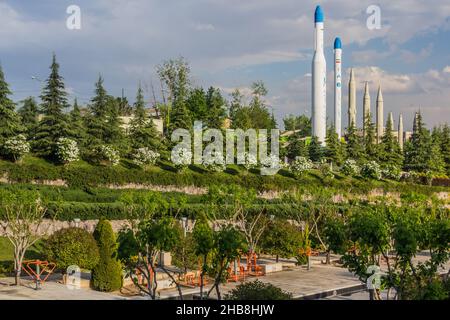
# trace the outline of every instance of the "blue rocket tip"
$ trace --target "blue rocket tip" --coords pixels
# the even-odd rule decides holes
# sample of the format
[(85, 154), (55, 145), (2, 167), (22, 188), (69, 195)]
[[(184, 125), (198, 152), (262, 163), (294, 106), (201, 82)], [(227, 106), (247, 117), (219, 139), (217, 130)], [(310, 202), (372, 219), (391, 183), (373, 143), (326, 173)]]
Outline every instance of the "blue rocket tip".
[(338, 36), (335, 40), (334, 45), (334, 49), (341, 49), (342, 47), (342, 43), (340, 38)]
[(315, 12), (315, 23), (322, 22), (324, 22), (324, 14), (322, 10), (321, 6), (317, 6)]

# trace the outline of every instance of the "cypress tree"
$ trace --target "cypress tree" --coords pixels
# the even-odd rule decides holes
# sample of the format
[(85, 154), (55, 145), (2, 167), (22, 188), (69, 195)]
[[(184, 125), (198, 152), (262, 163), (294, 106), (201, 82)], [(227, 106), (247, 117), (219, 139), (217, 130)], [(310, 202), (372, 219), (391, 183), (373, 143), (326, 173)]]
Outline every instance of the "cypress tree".
[(379, 147), (379, 159), (385, 164), (396, 165), (394, 166), (402, 167), (403, 157), (398, 140), (393, 136), (391, 119), (388, 118), (385, 131), (383, 136), (381, 140), (381, 143)]
[(339, 139), (338, 135), (335, 130), (334, 126), (332, 126), (328, 129), (326, 141), (325, 155), (328, 161), (329, 161), (339, 166), (344, 162), (345, 158), (345, 149), (340, 140)]
[(42, 93), (41, 98), (42, 103), (41, 108), (43, 115), (43, 119), (40, 121), (36, 135), (34, 145), (34, 150), (40, 155), (52, 159), (54, 158), (55, 145), (59, 138), (69, 136), (69, 130), (66, 116), (63, 111), (68, 107), (67, 96), (63, 79), (59, 74), (59, 65), (56, 61), (56, 57), (53, 53), (52, 63), (50, 67), (51, 72)]
[(34, 97), (29, 97), (21, 101), (22, 107), (18, 110), (23, 126), (24, 126), (29, 139), (34, 139), (36, 132), (38, 124), (39, 110), (38, 105)]
[(450, 128), (448, 124), (446, 124), (442, 127), (441, 132), (441, 152), (445, 163), (447, 175), (450, 175)]
[(114, 291), (120, 289), (122, 286), (122, 268), (117, 256), (117, 250), (118, 246), (116, 240), (111, 224), (108, 220), (101, 218), (97, 225), (93, 234), (99, 248), (100, 260), (96, 267), (93, 268), (92, 273), (91, 284), (92, 288), (99, 291), (108, 292)]
[(12, 93), (9, 88), (9, 84), (6, 82), (2, 67), (0, 65), (0, 144), (2, 145), (7, 139), (12, 137), (20, 133), (23, 129), (21, 124), (19, 115), (15, 112), (15, 104), (9, 97)]
[(161, 138), (157, 131), (156, 127), (153, 121), (146, 114), (145, 109), (145, 105), (143, 93), (141, 86), (139, 86), (134, 107), (134, 117), (131, 123), (130, 135), (132, 147), (135, 149), (146, 147), (150, 148), (155, 151), (159, 149), (160, 143)]

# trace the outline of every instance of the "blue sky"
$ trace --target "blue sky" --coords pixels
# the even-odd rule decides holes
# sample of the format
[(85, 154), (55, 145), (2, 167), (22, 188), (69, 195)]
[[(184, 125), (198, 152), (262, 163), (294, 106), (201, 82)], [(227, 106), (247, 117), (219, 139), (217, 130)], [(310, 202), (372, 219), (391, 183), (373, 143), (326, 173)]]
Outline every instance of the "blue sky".
[[(216, 85), (226, 94), (239, 87), (247, 94), (252, 81), (263, 80), (269, 89), (267, 101), (280, 121), (285, 114), (310, 114), (310, 80), (311, 64), (314, 26), (313, 17), (315, 6), (321, 4), (325, 13), (325, 36), (329, 77), (328, 96), (328, 120), (333, 121), (332, 62), (333, 56), (332, 45), (335, 36), (341, 36), (344, 47), (344, 68), (347, 74), (350, 67), (354, 67), (358, 85), (358, 118), (361, 123), (363, 81), (370, 81), (372, 104), (374, 108), (378, 84), (382, 85), (386, 112), (393, 111), (396, 121), (400, 112), (404, 115), (406, 129), (410, 128), (414, 111), (421, 109), (429, 126), (450, 121), (450, 2), (446, 0), (427, 0), (369, 1), (336, 0), (332, 1), (264, 0), (131, 0), (127, 1), (111, 0), (41, 0), (37, 1), (0, 1), (0, 60), (13, 91), (15, 101), (30, 95), (39, 95), (41, 84), (30, 77), (47, 78), (52, 51), (56, 52), (71, 98), (77, 97), (83, 103), (87, 103), (92, 95), (94, 83), (100, 72), (104, 76), (107, 89), (111, 94), (120, 95), (123, 87), (130, 101), (133, 101), (138, 83), (148, 84), (157, 80), (154, 67), (165, 59), (183, 56), (191, 63), (193, 84), (200, 86)], [(66, 25), (66, 8), (74, 3), (81, 8), (81, 30), (67, 30)], [(366, 27), (367, 7), (374, 4), (381, 8), (381, 30), (370, 30)], [(347, 114), (347, 95), (343, 94), (343, 115)], [(348, 120), (344, 117), (344, 128)]]

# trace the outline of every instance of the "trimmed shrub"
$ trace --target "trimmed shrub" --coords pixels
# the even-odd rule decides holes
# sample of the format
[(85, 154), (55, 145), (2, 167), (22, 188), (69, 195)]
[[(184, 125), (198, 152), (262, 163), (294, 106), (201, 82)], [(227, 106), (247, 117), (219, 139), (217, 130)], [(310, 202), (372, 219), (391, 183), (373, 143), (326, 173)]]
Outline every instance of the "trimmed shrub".
[(123, 283), (122, 272), (122, 267), (117, 257), (117, 244), (115, 235), (110, 222), (102, 217), (97, 225), (93, 235), (98, 245), (100, 256), (99, 262), (95, 268), (92, 271), (91, 285), (93, 289), (105, 292), (111, 292), (120, 289)]
[(351, 159), (347, 159), (344, 163), (341, 169), (342, 173), (348, 176), (355, 176), (359, 174), (360, 173), (360, 169), (355, 160)]
[(377, 162), (373, 161), (371, 161), (366, 163), (362, 166), (361, 173), (362, 176), (367, 179), (372, 179), (379, 180), (382, 178), (382, 174), (380, 166)]
[(3, 152), (9, 157), (15, 161), (19, 161), (25, 154), (29, 153), (30, 149), (30, 145), (27, 141), (25, 136), (22, 134), (20, 134), (15, 137), (6, 140), (3, 146)]
[(91, 270), (99, 263), (99, 251), (94, 237), (86, 230), (78, 228), (67, 228), (55, 232), (48, 240), (45, 245), (44, 250), (47, 260), (56, 263), (58, 269), (63, 271), (64, 274), (67, 267), (72, 265), (76, 265), (81, 268)]
[(292, 300), (292, 294), (284, 291), (281, 289), (269, 283), (264, 283), (258, 280), (255, 281), (243, 283), (239, 285), (228, 294), (225, 297), (226, 300)]
[(79, 159), (80, 152), (76, 141), (68, 138), (61, 138), (57, 140), (56, 149), (56, 155), (59, 161), (64, 164), (67, 164), (71, 162), (78, 161)]
[(301, 176), (304, 172), (311, 170), (313, 168), (313, 164), (311, 160), (306, 158), (307, 157), (296, 157), (296, 159), (292, 162), (290, 166), (290, 170), (297, 176)]

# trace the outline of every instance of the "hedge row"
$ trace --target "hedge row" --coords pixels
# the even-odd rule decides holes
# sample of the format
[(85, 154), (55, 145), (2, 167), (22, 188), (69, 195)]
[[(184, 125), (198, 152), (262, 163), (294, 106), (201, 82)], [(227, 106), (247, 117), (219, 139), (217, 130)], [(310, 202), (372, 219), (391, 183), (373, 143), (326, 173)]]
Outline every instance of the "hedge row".
[[(110, 185), (123, 185), (131, 183), (138, 184), (208, 187), (212, 185), (238, 185), (260, 191), (275, 190), (273, 191), (291, 190), (299, 188), (312, 190), (325, 187), (341, 191), (346, 191), (360, 194), (369, 192), (376, 188), (381, 188), (386, 191), (403, 192), (415, 192), (429, 194), (443, 190), (449, 190), (442, 187), (431, 187), (409, 183), (401, 183), (386, 181), (376, 181), (345, 177), (339, 176), (335, 179), (324, 181), (319, 173), (312, 172), (299, 179), (295, 179), (289, 171), (282, 170), (275, 176), (262, 176), (254, 173), (242, 174), (235, 170), (221, 173), (202, 173), (189, 170), (183, 173), (177, 173), (169, 170), (157, 169), (146, 171), (135, 168), (126, 168), (122, 166), (112, 167), (93, 166), (89, 165), (57, 166), (47, 163), (38, 162), (34, 163), (15, 164), (6, 162), (0, 162), (0, 176), (7, 174), (10, 180), (17, 183), (29, 183), (35, 180), (55, 180), (62, 179), (73, 189), (89, 190), (96, 187)], [(90, 201), (81, 200), (85, 202), (109, 202), (114, 200), (114, 195), (110, 196), (105, 193), (100, 198), (92, 197)], [(80, 201), (75, 196), (71, 201)]]
[[(53, 218), (60, 221), (72, 221), (76, 218), (83, 220), (95, 220), (104, 217), (110, 220), (118, 220), (127, 219), (128, 215), (127, 207), (122, 203), (88, 203), (67, 202), (63, 203), (50, 203), (46, 214), (48, 218)], [(186, 205), (181, 208), (176, 208), (168, 209), (167, 212), (161, 212), (155, 216), (163, 214), (169, 214), (180, 217), (187, 217), (193, 220), (203, 214), (207, 214), (214, 210), (218, 218), (230, 215), (232, 208), (228, 206), (213, 209), (207, 205), (198, 203)], [(289, 218), (295, 217), (299, 210), (306, 213), (309, 208), (306, 203), (301, 207), (294, 208), (287, 204), (276, 204), (254, 205), (249, 210), (257, 213), (264, 209), (267, 216), (271, 216)], [(348, 204), (340, 204), (335, 207), (341, 212), (345, 211), (349, 206)]]

